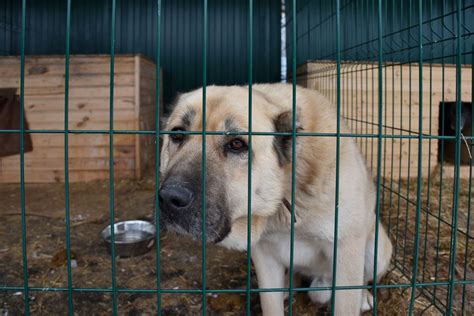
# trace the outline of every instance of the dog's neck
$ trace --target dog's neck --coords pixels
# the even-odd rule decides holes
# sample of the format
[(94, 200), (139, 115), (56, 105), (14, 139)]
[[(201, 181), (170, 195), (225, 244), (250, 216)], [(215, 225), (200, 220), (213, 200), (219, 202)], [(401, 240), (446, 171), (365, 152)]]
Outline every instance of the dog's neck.
[[(289, 201), (285, 198), (283, 198), (282, 201), (283, 204), (288, 211), (289, 211), (291, 217), (292, 212), (291, 209), (291, 205)], [(296, 222), (296, 213), (294, 218), (295, 224)]]

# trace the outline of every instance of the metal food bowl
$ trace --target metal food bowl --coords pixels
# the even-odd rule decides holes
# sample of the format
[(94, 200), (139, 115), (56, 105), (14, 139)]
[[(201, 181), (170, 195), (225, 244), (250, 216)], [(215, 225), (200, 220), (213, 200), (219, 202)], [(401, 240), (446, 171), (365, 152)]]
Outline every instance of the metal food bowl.
[[(128, 257), (141, 255), (146, 253), (153, 247), (155, 240), (155, 236), (156, 230), (154, 225), (149, 222), (140, 220), (131, 220), (120, 222), (114, 224), (114, 232), (115, 256)], [(101, 232), (101, 236), (104, 240), (107, 248), (107, 252), (111, 255), (112, 242), (111, 229), (111, 225), (109, 225)]]

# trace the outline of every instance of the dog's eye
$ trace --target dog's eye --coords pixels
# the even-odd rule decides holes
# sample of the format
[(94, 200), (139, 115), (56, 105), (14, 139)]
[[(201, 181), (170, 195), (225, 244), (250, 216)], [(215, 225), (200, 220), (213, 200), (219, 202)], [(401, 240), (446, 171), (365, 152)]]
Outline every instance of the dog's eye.
[(236, 153), (240, 153), (246, 150), (247, 150), (247, 144), (241, 139), (234, 139), (227, 143), (227, 146), (226, 146), (229, 151)]
[[(175, 143), (179, 143), (183, 142), (185, 138), (185, 134), (173, 133), (175, 134), (170, 134), (170, 139)], [(173, 132), (182, 131), (184, 131), (184, 129), (180, 127), (176, 127), (172, 129)]]

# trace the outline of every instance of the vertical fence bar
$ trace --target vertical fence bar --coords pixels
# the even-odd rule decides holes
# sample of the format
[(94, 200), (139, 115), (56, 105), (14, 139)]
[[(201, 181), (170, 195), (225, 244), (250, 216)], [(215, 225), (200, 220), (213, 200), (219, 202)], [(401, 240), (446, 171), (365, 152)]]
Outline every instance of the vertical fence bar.
[(293, 313), (292, 309), (293, 305), (293, 292), (294, 250), (294, 231), (295, 209), (296, 174), (296, 120), (297, 110), (296, 89), (297, 79), (296, 75), (297, 63), (297, 9), (296, 0), (292, 0), (292, 16), (293, 20), (292, 27), (292, 40), (293, 38), (292, 47), (292, 164), (291, 168), (292, 172), (291, 189), (291, 217), (290, 226), (290, 255), (289, 278), (289, 299), (288, 312), (289, 316)]
[(111, 231), (111, 263), (112, 303), (112, 309), (113, 315), (117, 315), (118, 311), (117, 300), (116, 273), (115, 241), (115, 228), (114, 230), (115, 217), (114, 170), (114, 156), (113, 152), (114, 138), (114, 82), (115, 60), (115, 42), (116, 20), (116, 0), (112, 0), (111, 17), (110, 49), (110, 82), (109, 119), (109, 191), (109, 207)]
[[(400, 235), (400, 218), (401, 202), (402, 170), (402, 162), (403, 144), (403, 140), (400, 136), (399, 140), (400, 142), (399, 150), (398, 169), (397, 197), (398, 195), (397, 204), (397, 212), (396, 235), (396, 240), (394, 244), (393, 256), (398, 262), (398, 252), (399, 248), (398, 246), (398, 242)], [(401, 130), (403, 129), (403, 70), (403, 66), (400, 62), (400, 118), (399, 122)], [(403, 0), (400, 3), (400, 28), (403, 24), (403, 11), (404, 13)], [(403, 135), (403, 130), (399, 132)], [(400, 40), (402, 36), (400, 33)], [(393, 106), (395, 107), (395, 103)]]
[[(362, 121), (360, 125), (362, 134), (369, 134), (369, 97), (370, 97), (369, 93), (373, 93), (373, 91), (369, 92), (370, 91), (369, 84), (369, 71), (374, 67), (368, 64), (365, 67), (365, 97), (367, 101), (365, 103), (365, 117), (364, 114), (364, 108), (362, 105), (361, 117)], [(368, 166), (369, 164), (368, 160), (369, 148), (369, 141), (367, 137), (362, 137), (362, 143), (364, 143), (364, 156), (366, 161)], [(366, 4), (366, 21), (370, 21), (371, 15), (370, 17), (370, 12), (369, 5), (371, 1), (367, 0), (365, 4)], [(367, 27), (367, 37), (371, 39), (370, 29), (371, 31), (370, 23), (366, 23)], [(370, 43), (368, 40), (366, 44), (367, 52), (367, 57), (370, 56)], [(369, 167), (372, 168), (372, 165)]]
[(383, 120), (382, 116), (383, 102), (383, 48), (383, 27), (382, 4), (382, 0), (378, 0), (377, 17), (378, 15), (378, 41), (377, 39), (378, 48), (378, 120), (377, 155), (377, 169), (376, 192), (375, 228), (374, 253), (373, 285), (373, 315), (377, 315), (377, 270), (378, 248), (379, 226), (380, 208), (381, 200), (380, 196), (382, 183), (381, 184), (382, 163), (381, 159), (382, 155), (382, 132)]
[[(438, 216), (437, 231), (436, 235), (437, 237), (435, 267), (435, 281), (439, 280), (440, 267), (441, 247), (441, 240), (440, 236), (442, 223), (441, 220), (443, 209), (444, 170), (445, 156), (445, 141), (443, 138), (439, 141), (441, 146), (440, 155), (440, 186), (438, 204), (439, 204), (437, 218)], [(445, 103), (447, 92), (445, 87), (446, 77), (446, 65), (445, 63), (446, 59), (445, 55), (446, 51), (445, 45), (441, 45), (441, 57), (442, 55), (441, 64), (442, 70), (441, 113), (441, 126), (444, 126), (446, 121), (445, 112), (446, 105)], [(441, 8), (441, 22), (442, 26), (441, 31), (441, 39), (445, 38), (446, 33), (451, 34), (451, 32), (446, 25), (446, 17), (448, 9), (446, 6), (446, 1), (443, 1)], [(433, 291), (433, 304), (436, 305), (437, 295), (436, 295), (438, 287), (435, 287)], [(443, 129), (442, 130), (443, 136), (446, 136)], [(447, 140), (448, 144), (451, 140)]]
[(202, 141), (201, 182), (201, 186), (202, 194), (201, 198), (202, 202), (201, 216), (202, 244), (202, 269), (201, 273), (202, 277), (202, 315), (206, 315), (206, 307), (207, 303), (206, 290), (206, 96), (207, 74), (207, 54), (208, 32), (208, 0), (203, 0), (204, 7), (203, 8), (203, 42), (202, 61), (203, 65), (202, 88)]
[[(350, 109), (351, 107), (350, 122), (350, 128), (351, 132), (354, 132), (354, 121), (355, 117), (354, 112), (354, 107), (358, 105), (359, 99), (359, 92), (357, 80), (358, 74), (360, 70), (359, 66), (359, 59), (360, 61), (359, 52), (358, 48), (355, 53), (356, 61), (355, 67), (355, 71), (353, 73), (353, 77), (351, 74), (351, 81), (352, 81), (350, 90), (355, 91), (355, 101), (352, 94), (350, 94), (351, 102)], [(354, 30), (357, 38), (356, 43), (359, 39), (359, 24), (358, 15), (359, 17), (358, 10), (358, 0), (356, 0), (353, 6), (354, 9), (352, 13), (354, 17)], [(354, 80), (355, 82), (355, 88), (354, 85)]]
[(331, 298), (331, 315), (335, 314), (337, 275), (337, 257), (338, 235), (339, 200), (339, 183), (340, 161), (340, 130), (341, 126), (340, 122), (341, 88), (341, 24), (341, 7), (340, 0), (336, 0), (336, 5), (336, 89), (337, 115), (336, 138), (336, 168), (335, 191), (334, 237), (333, 258), (332, 275)]
[[(390, 237), (391, 228), (391, 224), (393, 200), (393, 195), (394, 191), (393, 187), (394, 169), (394, 158), (395, 144), (395, 140), (393, 137), (391, 140), (391, 148), (390, 171), (390, 187), (389, 191), (390, 195), (389, 200), (390, 198), (390, 210), (388, 226), (388, 232)], [(391, 106), (392, 110), (391, 112), (392, 118), (391, 123), (392, 137), (395, 133), (395, 72), (395, 64), (393, 54), (391, 60), (391, 67), (392, 75), (391, 79), (392, 81)], [(395, 28), (395, 0), (392, 0), (391, 3), (392, 4), (391, 8), (392, 12), (391, 17), (391, 28), (390, 32), (392, 33)], [(390, 38), (390, 49), (393, 50), (394, 48), (394, 34)], [(385, 99), (388, 100), (388, 98)]]
[(65, 187), (65, 208), (66, 230), (66, 239), (67, 273), (68, 301), (68, 309), (69, 315), (74, 315), (73, 302), (72, 282), (71, 259), (71, 249), (70, 226), (70, 203), (69, 172), (69, 83), (70, 71), (69, 73), (70, 65), (70, 44), (71, 22), (71, 0), (67, 0), (66, 7), (66, 37), (65, 60), (65, 97), (64, 102), (65, 106), (64, 121), (64, 149)]
[(449, 271), (448, 305), (447, 310), (448, 315), (452, 315), (453, 306), (455, 274), (456, 258), (457, 251), (456, 247), (457, 241), (458, 219), (459, 193), (460, 179), (461, 149), (461, 132), (460, 128), (461, 116), (461, 62), (462, 55), (461, 22), (462, 17), (461, 15), (462, 1), (458, 0), (456, 2), (457, 7), (456, 10), (456, 61), (456, 134), (454, 174), (454, 187), (453, 198), (451, 242), (450, 246), (451, 252)]
[[(435, 281), (438, 281), (439, 266), (440, 248), (440, 241), (441, 221), (440, 219), (442, 214), (443, 188), (444, 166), (444, 155), (445, 141), (442, 137), (439, 141), (438, 146), (440, 146), (440, 172), (439, 176), (440, 186), (438, 200), (438, 211), (437, 216), (438, 220), (437, 225), (437, 234), (436, 232), (437, 239), (435, 248), (436, 250), (435, 261)], [(441, 80), (442, 84), (441, 95), (441, 120), (440, 122), (441, 126), (445, 126), (445, 117), (444, 113), (445, 105), (445, 60), (445, 45), (441, 45)], [(443, 0), (443, 4), (441, 10), (441, 24), (444, 26), (445, 24), (445, 3)], [(436, 305), (436, 299), (437, 287), (435, 286), (433, 290), (433, 299), (432, 303)], [(444, 38), (445, 31), (445, 27), (442, 27), (441, 30), (441, 38)], [(443, 131), (445, 130), (441, 129), (443, 136), (445, 136)]]
[(423, 59), (423, 29), (422, 31), (423, 23), (423, 7), (422, 0), (418, 0), (418, 48), (419, 70), (419, 114), (418, 145), (418, 161), (417, 180), (416, 203), (415, 232), (413, 268), (411, 282), (411, 292), (409, 310), (410, 316), (413, 312), (416, 295), (417, 278), (419, 261), (419, 249), (421, 208), (422, 200), (421, 202), (422, 180), (422, 156), (423, 134)]
[[(472, 191), (473, 165), (472, 160), (469, 166), (469, 176), (467, 210), (466, 237), (465, 235), (465, 254), (463, 266), (464, 270), (463, 279), (465, 282), (468, 278), (468, 268), (469, 256), (468, 254), (470, 238), (469, 238), (471, 230), (471, 219)], [(462, 289), (462, 302), (461, 315), (465, 315), (466, 289), (466, 284), (463, 284)], [(473, 104), (474, 98), (474, 85), (471, 81), (471, 112), (472, 114), (474, 112), (474, 108)], [(474, 129), (472, 129), (472, 126), (474, 126), (474, 116), (471, 114), (471, 133), (470, 137), (474, 137)], [(471, 47), (471, 61), (474, 61), (474, 44)], [(474, 78), (474, 68), (471, 64), (471, 78)], [(472, 138), (470, 143), (474, 142), (474, 138)]]
[[(371, 89), (371, 117), (369, 123), (369, 116), (367, 114), (366, 125), (366, 134), (369, 134), (369, 125), (370, 127), (370, 134), (374, 134), (375, 106), (375, 83), (374, 76), (375, 68), (372, 64), (371, 69), (371, 74), (372, 78), (371, 83), (372, 84)], [(374, 169), (374, 139), (370, 138), (370, 172), (373, 173)], [(375, 2), (372, 2), (372, 6), (371, 11), (375, 14), (376, 9), (375, 8)], [(378, 91), (382, 90), (382, 86), (378, 87)], [(365, 138), (367, 143), (369, 142), (369, 138)], [(383, 35), (378, 35), (379, 37)], [(368, 148), (367, 151), (368, 154)], [(367, 113), (368, 114), (368, 110)]]
[(155, 220), (156, 234), (155, 238), (156, 242), (155, 246), (156, 252), (156, 275), (157, 297), (157, 314), (161, 316), (161, 300), (162, 296), (161, 285), (161, 262), (160, 251), (161, 247), (160, 238), (160, 207), (159, 203), (160, 161), (160, 111), (162, 104), (160, 103), (161, 99), (161, 19), (161, 10), (162, 0), (156, 0), (157, 7), (156, 16), (157, 20), (156, 35), (156, 67), (155, 98), (155, 176), (155, 208), (154, 212)]
[[(432, 112), (433, 106), (432, 102), (433, 90), (433, 49), (431, 46), (429, 52), (430, 59), (429, 64), (429, 76), (430, 80), (429, 87), (429, 94), (430, 94), (428, 103), (429, 107), (429, 135), (432, 136)], [(423, 249), (424, 253), (422, 271), (423, 271), (422, 278), (422, 282), (425, 282), (427, 269), (426, 268), (426, 262), (428, 249), (427, 244), (428, 239), (429, 217), (429, 213), (425, 212), (425, 219), (424, 242)], [(427, 184), (426, 193), (427, 197), (426, 202), (426, 207), (428, 211), (430, 208), (430, 204), (431, 174), (431, 157), (432, 141), (431, 137), (428, 141), (428, 150), (429, 156), (427, 168)], [(432, 24), (432, 17), (433, 5), (432, 0), (430, 0), (429, 5), (429, 15), (430, 37), (430, 42), (433, 43), (433, 34), (434, 32)]]
[[(365, 100), (368, 100), (368, 83), (367, 85), (368, 79), (364, 80), (364, 75), (367, 79), (367, 70), (368, 64), (362, 64), (360, 70), (360, 101), (361, 99), (360, 105), (356, 104), (356, 118), (355, 129), (356, 133), (362, 134), (363, 126), (363, 120), (364, 106), (362, 101), (365, 95)], [(365, 12), (364, 8), (366, 0), (361, 0), (360, 5), (360, 11), (363, 19), (366, 21), (369, 19), (365, 16)], [(364, 155), (363, 150), (363, 146), (364, 138), (357, 138), (357, 140), (361, 154)], [(367, 35), (369, 33), (364, 24), (361, 28), (361, 32), (365, 31)], [(365, 92), (364, 89), (364, 82), (365, 80)], [(357, 108), (361, 109), (358, 112)], [(360, 111), (360, 120), (359, 117), (359, 113)], [(367, 47), (367, 44), (363, 45)], [(363, 51), (363, 49), (360, 50)]]
[[(367, 64), (366, 67), (366, 95), (367, 101), (365, 105), (365, 116), (361, 115), (362, 120), (361, 125), (361, 133), (367, 135), (369, 132), (369, 104), (373, 104), (373, 69), (373, 65)], [(366, 136), (361, 139), (365, 143), (364, 148), (364, 153), (367, 164), (370, 166), (370, 172), (372, 172), (373, 165), (372, 164), (372, 160), (369, 164), (369, 146), (368, 144), (369, 140)], [(372, 14), (370, 4), (374, 4), (372, 0), (366, 0), (366, 7), (367, 21), (370, 21), (372, 18)], [(370, 23), (367, 23), (367, 30), (368, 38), (372, 37), (371, 31), (372, 29)], [(371, 54), (371, 42), (367, 41), (367, 56), (369, 57)], [(369, 72), (372, 76), (369, 83)]]
[[(385, 206), (386, 198), (386, 191), (388, 187), (386, 184), (387, 176), (386, 172), (387, 170), (387, 150), (388, 146), (387, 142), (392, 140), (384, 138), (382, 147), (383, 153), (382, 158), (383, 156), (383, 167), (380, 169), (383, 174), (382, 181), (382, 191), (381, 204)], [(383, 91), (384, 97), (383, 95), (383, 100), (388, 100), (388, 91), (387, 87), (388, 77), (388, 71), (393, 63), (389, 63), (385, 68), (385, 72), (383, 72), (384, 79), (383, 84)], [(388, 121), (388, 103), (386, 102), (385, 110), (383, 113), (384, 130), (383, 134), (388, 135), (389, 124)], [(389, 8), (388, 1), (385, 7), (384, 15), (387, 20), (388, 21), (388, 6)], [(379, 112), (382, 111), (382, 107), (380, 106), (382, 102), (381, 103), (379, 99)], [(382, 121), (379, 120), (378, 125), (382, 124)], [(381, 91), (382, 87), (379, 87)], [(389, 57), (391, 55), (388, 53)], [(387, 30), (389, 29), (388, 25)], [(387, 25), (389, 24), (387, 21)], [(390, 218), (390, 214), (388, 217)], [(382, 45), (383, 48), (383, 42)]]
[(25, 49), (26, 27), (26, 0), (22, 0), (22, 18), (20, 46), (21, 55), (20, 60), (20, 192), (21, 214), (22, 249), (23, 279), (24, 311), (25, 315), (30, 315), (28, 273), (27, 244), (26, 228), (26, 214), (25, 191), (25, 174), (24, 167), (25, 169), (24, 156), (24, 139), (25, 135), (24, 116), (24, 106), (25, 66)]
[[(405, 227), (404, 231), (403, 260), (403, 264), (404, 270), (407, 265), (406, 265), (408, 241), (408, 229), (410, 206), (410, 190), (411, 184), (409, 180), (411, 177), (411, 163), (410, 165), (411, 149), (412, 139), (408, 137), (407, 173), (407, 177), (406, 196), (407, 201), (405, 211)], [(412, 73), (412, 68), (411, 49), (407, 49), (408, 61), (408, 75), (409, 79), (408, 98), (408, 103), (409, 107), (408, 111), (409, 115), (408, 118), (409, 124), (408, 133), (410, 137), (412, 134)], [(412, 1), (410, 0), (408, 2), (408, 28), (406, 44), (410, 48), (410, 39), (412, 39), (411, 31), (412, 13)]]
[(252, 178), (252, 106), (252, 95), (253, 73), (253, 0), (249, 0), (248, 6), (249, 4), (248, 39), (248, 95), (248, 150), (248, 193), (247, 230), (247, 264), (246, 297), (246, 305), (247, 315), (251, 315), (251, 224), (252, 226), (251, 217), (251, 207), (252, 184), (251, 186)]

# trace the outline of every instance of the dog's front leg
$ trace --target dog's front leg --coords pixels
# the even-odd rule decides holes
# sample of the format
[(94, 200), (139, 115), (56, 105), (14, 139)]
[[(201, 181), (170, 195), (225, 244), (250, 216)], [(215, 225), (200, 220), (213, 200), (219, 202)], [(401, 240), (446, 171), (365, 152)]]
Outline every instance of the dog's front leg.
[[(264, 244), (257, 244), (252, 249), (252, 257), (256, 270), (259, 288), (280, 288), (284, 287), (284, 282), (285, 268), (274, 256)], [(266, 316), (284, 316), (284, 297), (282, 292), (260, 292), (260, 298), (263, 315)]]
[[(360, 237), (358, 238), (342, 240), (338, 242), (336, 284), (339, 286), (359, 286), (363, 285), (364, 275), (365, 249), (366, 242), (364, 238)], [(356, 315), (360, 315), (361, 309), (362, 290), (348, 290), (342, 289), (340, 290), (336, 290), (335, 313), (337, 316)]]

